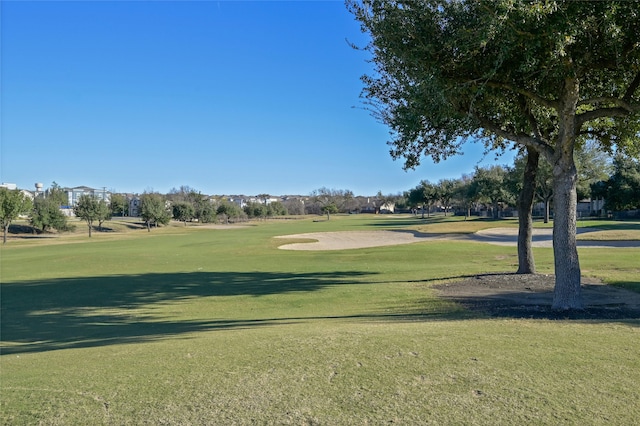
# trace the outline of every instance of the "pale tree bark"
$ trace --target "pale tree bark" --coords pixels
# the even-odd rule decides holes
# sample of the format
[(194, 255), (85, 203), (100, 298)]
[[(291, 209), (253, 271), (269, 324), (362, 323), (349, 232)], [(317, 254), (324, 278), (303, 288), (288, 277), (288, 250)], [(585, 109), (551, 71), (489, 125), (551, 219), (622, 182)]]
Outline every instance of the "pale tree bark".
[[(553, 232), (553, 243), (555, 267), (555, 284), (552, 308), (557, 310), (582, 309), (581, 292), (581, 275), (576, 242), (576, 222), (577, 200), (576, 189), (577, 173), (571, 157), (571, 164), (565, 166), (569, 169), (565, 170), (559, 166), (554, 167), (554, 211)], [(555, 173), (556, 167), (560, 173)]]
[(577, 183), (577, 171), (574, 160), (574, 154), (575, 137), (577, 133), (575, 116), (579, 92), (578, 80), (574, 78), (568, 78), (565, 82), (562, 100), (562, 106), (559, 112), (559, 129), (555, 151), (552, 157), (554, 206), (553, 241), (555, 272), (555, 283), (552, 309), (560, 310), (579, 309), (583, 308), (581, 296), (581, 274), (576, 243)]
[(523, 179), (523, 187), (519, 195), (517, 203), (519, 221), (518, 242), (518, 267), (517, 274), (534, 274), (536, 270), (532, 247), (533, 221), (532, 213), (535, 196), (536, 176), (538, 168), (539, 157), (539, 153), (531, 148), (527, 148), (527, 161), (525, 167)]
[(550, 198), (545, 198), (544, 203), (545, 207), (544, 216), (544, 223), (548, 223), (550, 219), (550, 205), (551, 203)]

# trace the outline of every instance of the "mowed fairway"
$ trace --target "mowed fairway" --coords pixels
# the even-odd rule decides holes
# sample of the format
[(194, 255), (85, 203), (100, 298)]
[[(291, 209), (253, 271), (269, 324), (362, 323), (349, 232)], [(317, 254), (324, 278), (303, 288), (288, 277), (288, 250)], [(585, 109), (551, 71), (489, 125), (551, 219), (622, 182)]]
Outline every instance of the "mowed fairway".
[[(1, 251), (2, 350), (0, 380), (1, 422), (8, 425), (139, 425), (254, 425), (509, 424), (636, 424), (640, 416), (640, 320), (539, 320), (490, 317), (438, 298), (432, 285), (480, 273), (514, 271), (517, 264), (516, 248), (461, 241), (433, 241), (404, 245), (333, 251), (289, 251), (276, 248), (291, 241), (274, 236), (325, 231), (391, 229), (474, 230), (490, 226), (492, 222), (432, 222), (386, 216), (337, 216), (328, 221), (299, 220), (264, 222), (236, 229), (208, 229), (192, 226), (106, 234), (10, 242)], [(640, 248), (580, 250), (583, 271), (608, 282), (637, 290), (640, 286)], [(539, 272), (552, 273), (552, 249), (540, 248), (535, 251)]]

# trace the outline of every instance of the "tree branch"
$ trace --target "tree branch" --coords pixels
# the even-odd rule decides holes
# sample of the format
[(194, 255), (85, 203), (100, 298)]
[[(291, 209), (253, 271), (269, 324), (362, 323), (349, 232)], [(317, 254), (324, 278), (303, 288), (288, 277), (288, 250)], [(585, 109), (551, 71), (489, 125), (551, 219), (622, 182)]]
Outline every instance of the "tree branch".
[(486, 118), (474, 115), (479, 122), (481, 127), (489, 131), (502, 138), (530, 147), (540, 153), (548, 159), (552, 157), (554, 150), (550, 145), (540, 138), (529, 136), (531, 135), (518, 134), (504, 130), (498, 125), (492, 121)]
[(576, 122), (578, 129), (586, 122), (600, 118), (625, 117), (631, 114), (631, 113), (640, 112), (640, 105), (630, 105), (631, 110), (620, 107), (606, 108), (602, 108), (586, 112), (576, 115)]
[(622, 99), (626, 102), (630, 102), (633, 95), (640, 85), (640, 70), (636, 75), (627, 89)]
[(534, 137), (538, 139), (542, 139), (537, 120), (536, 120), (534, 116), (531, 112), (531, 110), (524, 95), (519, 95), (518, 100), (519, 106), (523, 114), (527, 119), (532, 130)]
[(555, 110), (559, 109), (560, 103), (555, 100), (550, 100), (538, 95), (535, 93), (522, 88), (515, 87), (509, 84), (499, 82), (491, 81), (487, 81), (483, 83), (489, 87), (509, 90), (513, 92), (524, 96), (532, 100), (541, 105)]
[(606, 103), (615, 105), (619, 108), (625, 109), (629, 112), (634, 112), (634, 105), (630, 104), (629, 102), (619, 98), (615, 97), (597, 97), (599, 98), (594, 98), (582, 100), (578, 102), (577, 106), (588, 105), (593, 105)]

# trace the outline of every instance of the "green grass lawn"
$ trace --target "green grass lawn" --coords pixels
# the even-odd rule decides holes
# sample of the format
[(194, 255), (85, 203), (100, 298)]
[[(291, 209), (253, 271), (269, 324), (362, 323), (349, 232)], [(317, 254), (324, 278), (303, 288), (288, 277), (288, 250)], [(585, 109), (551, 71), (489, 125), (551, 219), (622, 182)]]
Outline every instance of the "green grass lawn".
[[(332, 217), (330, 221), (286, 220), (263, 222), (236, 229), (173, 226), (147, 231), (114, 224), (112, 232), (97, 233), (90, 239), (80, 233), (48, 239), (12, 241), (1, 249), (1, 294), (0, 421), (6, 425), (169, 424), (173, 425), (288, 424), (408, 424), (634, 424), (640, 416), (640, 320), (565, 321), (491, 318), (436, 297), (433, 284), (480, 273), (516, 270), (516, 248), (465, 242), (423, 242), (409, 245), (326, 252), (277, 250), (285, 242), (272, 237), (306, 232), (384, 229), (418, 229), (433, 233), (472, 232), (483, 227), (506, 226), (503, 222), (358, 215)], [(584, 274), (640, 291), (640, 249), (580, 249)], [(539, 272), (552, 273), (552, 249), (535, 249)], [(602, 230), (616, 231), (613, 221)]]

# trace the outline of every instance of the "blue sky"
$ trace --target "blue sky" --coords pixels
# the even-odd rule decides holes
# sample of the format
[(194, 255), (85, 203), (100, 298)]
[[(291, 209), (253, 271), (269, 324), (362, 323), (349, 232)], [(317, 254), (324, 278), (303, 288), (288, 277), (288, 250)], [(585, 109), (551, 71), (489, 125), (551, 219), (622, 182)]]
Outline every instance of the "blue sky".
[[(160, 191), (187, 185), (206, 194), (305, 194), (322, 187), (352, 190), (356, 195), (403, 192), (425, 179), (456, 178), (473, 171), (475, 165), (495, 162), (493, 155), (483, 158), (481, 146), (470, 144), (463, 155), (435, 165), (427, 158), (417, 170), (403, 171), (401, 161), (393, 161), (388, 152), (389, 130), (369, 115), (358, 98), (362, 87), (360, 76), (371, 71), (366, 52), (353, 50), (347, 41), (363, 46), (368, 40), (341, 1), (125, 1), (1, 1), (2, 71), (0, 180), (31, 190), (36, 182), (73, 187), (83, 185), (125, 192)], [(504, 156), (497, 163), (508, 164), (512, 156)]]

